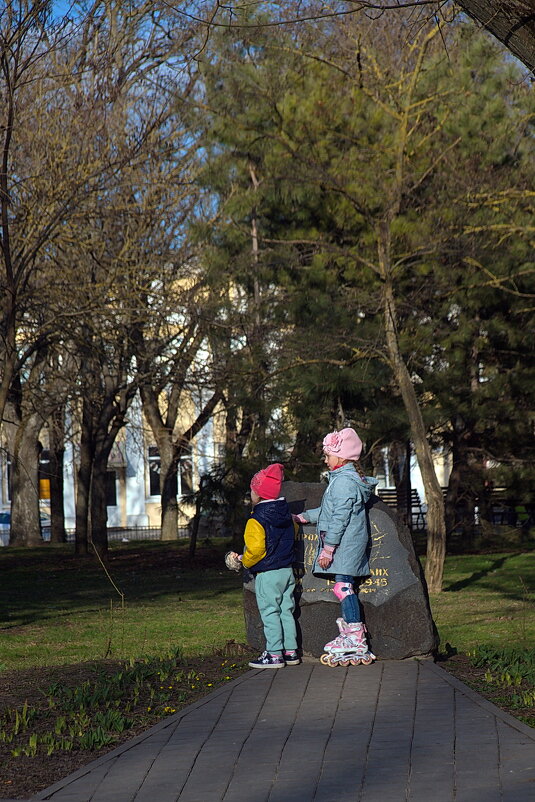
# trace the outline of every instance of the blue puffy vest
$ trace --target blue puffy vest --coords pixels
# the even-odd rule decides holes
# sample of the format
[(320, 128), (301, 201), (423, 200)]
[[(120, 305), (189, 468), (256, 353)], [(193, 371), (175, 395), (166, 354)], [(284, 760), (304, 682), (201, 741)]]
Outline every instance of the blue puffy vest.
[(267, 501), (257, 504), (250, 516), (260, 523), (265, 530), (266, 546), (266, 556), (248, 570), (253, 574), (290, 566), (295, 562), (295, 529), (289, 507), (285, 499), (278, 499), (273, 501)]

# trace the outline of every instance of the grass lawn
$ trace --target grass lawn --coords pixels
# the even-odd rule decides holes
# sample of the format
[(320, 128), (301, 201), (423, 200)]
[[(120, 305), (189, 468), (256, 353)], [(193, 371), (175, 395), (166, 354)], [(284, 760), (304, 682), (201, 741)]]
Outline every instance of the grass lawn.
[[(187, 542), (114, 544), (110, 551), (109, 577), (92, 559), (74, 557), (71, 546), (45, 546), (32, 550), (0, 548), (0, 667), (11, 669), (67, 664), (90, 660), (136, 658), (141, 656), (165, 654), (177, 648), (186, 656), (207, 655), (224, 646), (230, 640), (245, 641), (240, 575), (228, 571), (222, 562), (227, 543), (200, 544), (195, 561), (189, 561)], [(441, 652), (468, 652), (481, 645), (532, 647), (535, 640), (535, 552), (452, 556), (446, 559), (443, 593), (432, 595), (431, 607), (441, 637)]]
[(453, 649), (465, 653), (474, 650), (477, 646), (514, 647), (532, 649), (535, 642), (535, 551), (511, 554), (457, 555), (446, 558), (443, 591), (431, 597), (432, 612), (439, 631), (441, 641), (440, 650), (447, 653)]
[(110, 552), (109, 577), (94, 560), (74, 557), (71, 546), (45, 546), (30, 550), (0, 549), (0, 667), (11, 669), (65, 664), (104, 659), (129, 659), (147, 655), (164, 654), (179, 648), (185, 656), (210, 654), (230, 640), (244, 641), (244, 627), (240, 576), (226, 569), (223, 562), (224, 543), (215, 547), (200, 545), (195, 563), (188, 560), (187, 543), (137, 543), (113, 547)]

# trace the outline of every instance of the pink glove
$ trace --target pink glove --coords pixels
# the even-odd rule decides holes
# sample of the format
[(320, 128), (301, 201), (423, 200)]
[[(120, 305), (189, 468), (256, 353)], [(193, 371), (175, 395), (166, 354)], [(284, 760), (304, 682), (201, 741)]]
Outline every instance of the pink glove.
[(303, 515), (299, 514), (292, 514), (292, 517), (295, 522), (299, 524), (305, 524), (309, 523), (304, 517)]
[(328, 568), (332, 562), (334, 553), (336, 547), (334, 546), (324, 545), (318, 557), (318, 563), (324, 570)]

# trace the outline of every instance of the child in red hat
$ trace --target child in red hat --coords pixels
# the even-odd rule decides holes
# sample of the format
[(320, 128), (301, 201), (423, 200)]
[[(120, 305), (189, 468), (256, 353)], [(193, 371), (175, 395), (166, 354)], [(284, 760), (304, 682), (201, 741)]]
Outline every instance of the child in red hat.
[(301, 662), (297, 654), (296, 626), (293, 614), (295, 605), (294, 594), (295, 580), (292, 566), (295, 560), (295, 540), (296, 528), (286, 500), (280, 496), (284, 470), (280, 463), (274, 463), (254, 475), (250, 484), (253, 508), (244, 533), (245, 548), (242, 557), (233, 552), (226, 556), (231, 560), (239, 560), (255, 577), (256, 600), (264, 629), (266, 648), (259, 658), (248, 663), (252, 668), (280, 668), (286, 665), (295, 665)]

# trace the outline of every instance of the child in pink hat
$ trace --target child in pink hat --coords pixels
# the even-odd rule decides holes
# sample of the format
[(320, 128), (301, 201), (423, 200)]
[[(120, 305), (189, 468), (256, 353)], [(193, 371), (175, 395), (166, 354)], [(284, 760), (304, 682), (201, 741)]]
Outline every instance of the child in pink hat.
[(266, 648), (259, 658), (248, 663), (253, 668), (281, 668), (287, 665), (297, 665), (300, 661), (297, 652), (296, 625), (293, 613), (295, 605), (294, 595), (295, 581), (293, 566), (295, 559), (295, 542), (296, 528), (286, 500), (280, 495), (284, 474), (283, 466), (279, 463), (274, 463), (256, 473), (250, 483), (252, 504), (253, 508), (244, 533), (245, 550), (242, 556), (230, 551), (226, 559), (228, 567), (232, 567), (240, 562), (254, 575), (256, 599), (264, 630)]
[(316, 524), (318, 536), (317, 552), (312, 572), (334, 582), (332, 589), (341, 606), (342, 616), (336, 620), (341, 635), (325, 645), (326, 654), (322, 656), (322, 662), (329, 665), (372, 662), (374, 656), (368, 649), (359, 601), (354, 589), (355, 578), (369, 575), (368, 552), (369, 536), (366, 503), (378, 481), (372, 477), (366, 477), (358, 462), (362, 451), (362, 441), (354, 429), (348, 427), (327, 434), (323, 440), (324, 460), (330, 470), (328, 486), (322, 498), (320, 507), (306, 511), (295, 518), (297, 522)]

